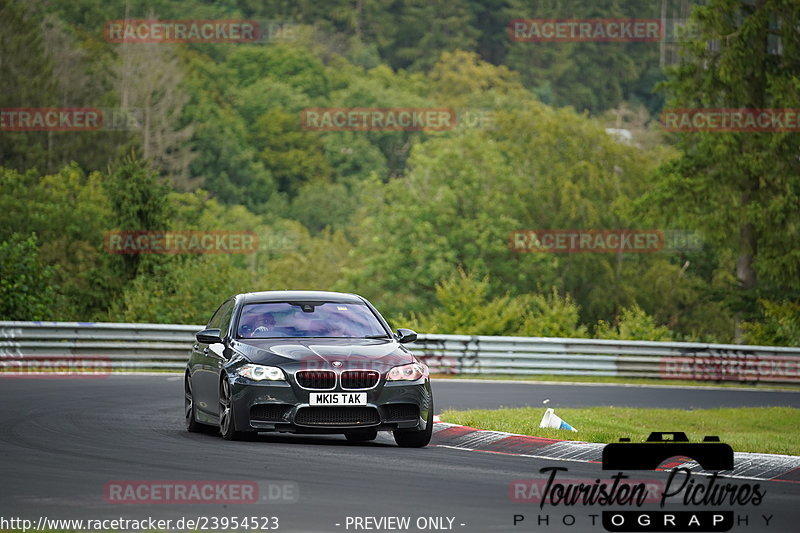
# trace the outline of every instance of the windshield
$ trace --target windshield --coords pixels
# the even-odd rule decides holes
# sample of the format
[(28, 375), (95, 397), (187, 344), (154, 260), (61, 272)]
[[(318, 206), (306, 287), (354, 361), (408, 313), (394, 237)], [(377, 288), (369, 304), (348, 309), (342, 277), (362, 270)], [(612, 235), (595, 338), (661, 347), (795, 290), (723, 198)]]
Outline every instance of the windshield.
[(373, 312), (364, 304), (325, 302), (274, 302), (266, 303), (248, 304), (243, 308), (239, 322), (238, 333), (239, 338), (324, 337), (359, 338), (371, 338), (388, 337), (388, 334)]

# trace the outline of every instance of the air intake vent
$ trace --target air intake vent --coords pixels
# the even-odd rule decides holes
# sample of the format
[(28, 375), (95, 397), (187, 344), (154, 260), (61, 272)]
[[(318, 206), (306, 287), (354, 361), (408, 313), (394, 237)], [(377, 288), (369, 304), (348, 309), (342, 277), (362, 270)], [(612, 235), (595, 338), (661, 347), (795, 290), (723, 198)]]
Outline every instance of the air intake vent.
[(281, 422), (286, 421), (285, 418), (286, 413), (291, 409), (291, 406), (282, 404), (259, 404), (251, 407), (250, 412), (250, 416), (251, 420), (264, 421), (272, 421)]
[(400, 421), (415, 420), (419, 418), (419, 407), (414, 404), (389, 404), (382, 407), (385, 421)]
[(378, 411), (372, 407), (342, 407), (313, 406), (300, 408), (295, 417), (295, 422), (297, 425), (318, 426), (363, 426), (376, 425), (380, 423), (380, 417)]

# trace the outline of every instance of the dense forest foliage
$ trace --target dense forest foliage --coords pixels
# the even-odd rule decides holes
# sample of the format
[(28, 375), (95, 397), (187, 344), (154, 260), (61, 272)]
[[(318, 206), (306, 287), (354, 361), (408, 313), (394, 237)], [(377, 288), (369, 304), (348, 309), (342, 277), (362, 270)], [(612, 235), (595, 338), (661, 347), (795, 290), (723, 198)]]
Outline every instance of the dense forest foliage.
[[(340, 290), (362, 294), (384, 311), (394, 326), (410, 326), (423, 332), (800, 344), (800, 132), (667, 132), (659, 121), (663, 108), (800, 108), (800, 4), (791, 0), (549, 0), (331, 0), (114, 1), (0, 0), (0, 108), (95, 108), (123, 110), (130, 119), (123, 127), (86, 131), (0, 131), (0, 319), (204, 323), (223, 298), (238, 292), (280, 289)], [(524, 229), (657, 229), (701, 236), (696, 247), (667, 247), (655, 253), (516, 253), (509, 248), (509, 234)], [(661, 42), (522, 43), (509, 37), (509, 21), (520, 18), (614, 18), (663, 19), (665, 35)], [(126, 18), (170, 20), (248, 19), (267, 29), (256, 43), (114, 43), (103, 34), (107, 22)], [(109, 254), (103, 236), (114, 230), (232, 230), (256, 232), (259, 251), (249, 254)], [(449, 108), (459, 120), (456, 127), (442, 131), (311, 131), (300, 122), (302, 111), (312, 108)]]

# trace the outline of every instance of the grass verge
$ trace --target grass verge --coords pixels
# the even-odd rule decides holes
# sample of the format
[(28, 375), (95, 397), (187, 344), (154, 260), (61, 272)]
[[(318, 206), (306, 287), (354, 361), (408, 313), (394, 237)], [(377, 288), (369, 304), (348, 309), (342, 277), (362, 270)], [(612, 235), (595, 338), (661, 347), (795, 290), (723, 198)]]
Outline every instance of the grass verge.
[(432, 374), (432, 379), (470, 379), (527, 381), (536, 382), (542, 381), (588, 383), (631, 384), (637, 385), (687, 386), (731, 388), (750, 388), (800, 391), (800, 385), (768, 383), (699, 381), (695, 380), (673, 380), (642, 378), (622, 378), (609, 376), (561, 375), (508, 375), (500, 374), (496, 375), (480, 374)]
[(476, 428), (565, 440), (606, 443), (617, 442), (620, 437), (630, 437), (632, 442), (643, 442), (651, 431), (684, 431), (692, 442), (699, 442), (707, 435), (718, 435), (722, 441), (731, 445), (734, 451), (800, 455), (800, 409), (785, 407), (701, 409), (689, 411), (676, 409), (649, 409), (605, 407), (556, 409), (555, 413), (579, 431), (575, 432), (553, 429), (542, 429), (538, 427), (545, 409), (531, 407), (493, 410), (444, 411), (440, 416), (442, 421)]

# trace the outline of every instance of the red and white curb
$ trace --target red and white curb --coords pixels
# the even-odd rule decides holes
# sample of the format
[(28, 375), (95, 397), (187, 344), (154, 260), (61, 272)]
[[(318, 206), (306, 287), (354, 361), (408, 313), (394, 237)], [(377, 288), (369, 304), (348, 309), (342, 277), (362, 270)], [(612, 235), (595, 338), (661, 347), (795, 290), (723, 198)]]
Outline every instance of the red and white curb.
[[(539, 459), (597, 463), (602, 463), (602, 450), (605, 444), (551, 439), (494, 431), (482, 430), (438, 421), (436, 416), (431, 444), (435, 446), (461, 450), (505, 454)], [(800, 483), (800, 456), (754, 453), (734, 452), (734, 469), (720, 474), (727, 477)], [(703, 472), (700, 466), (694, 461), (684, 458), (662, 466), (659, 470), (683, 467), (697, 473)]]

